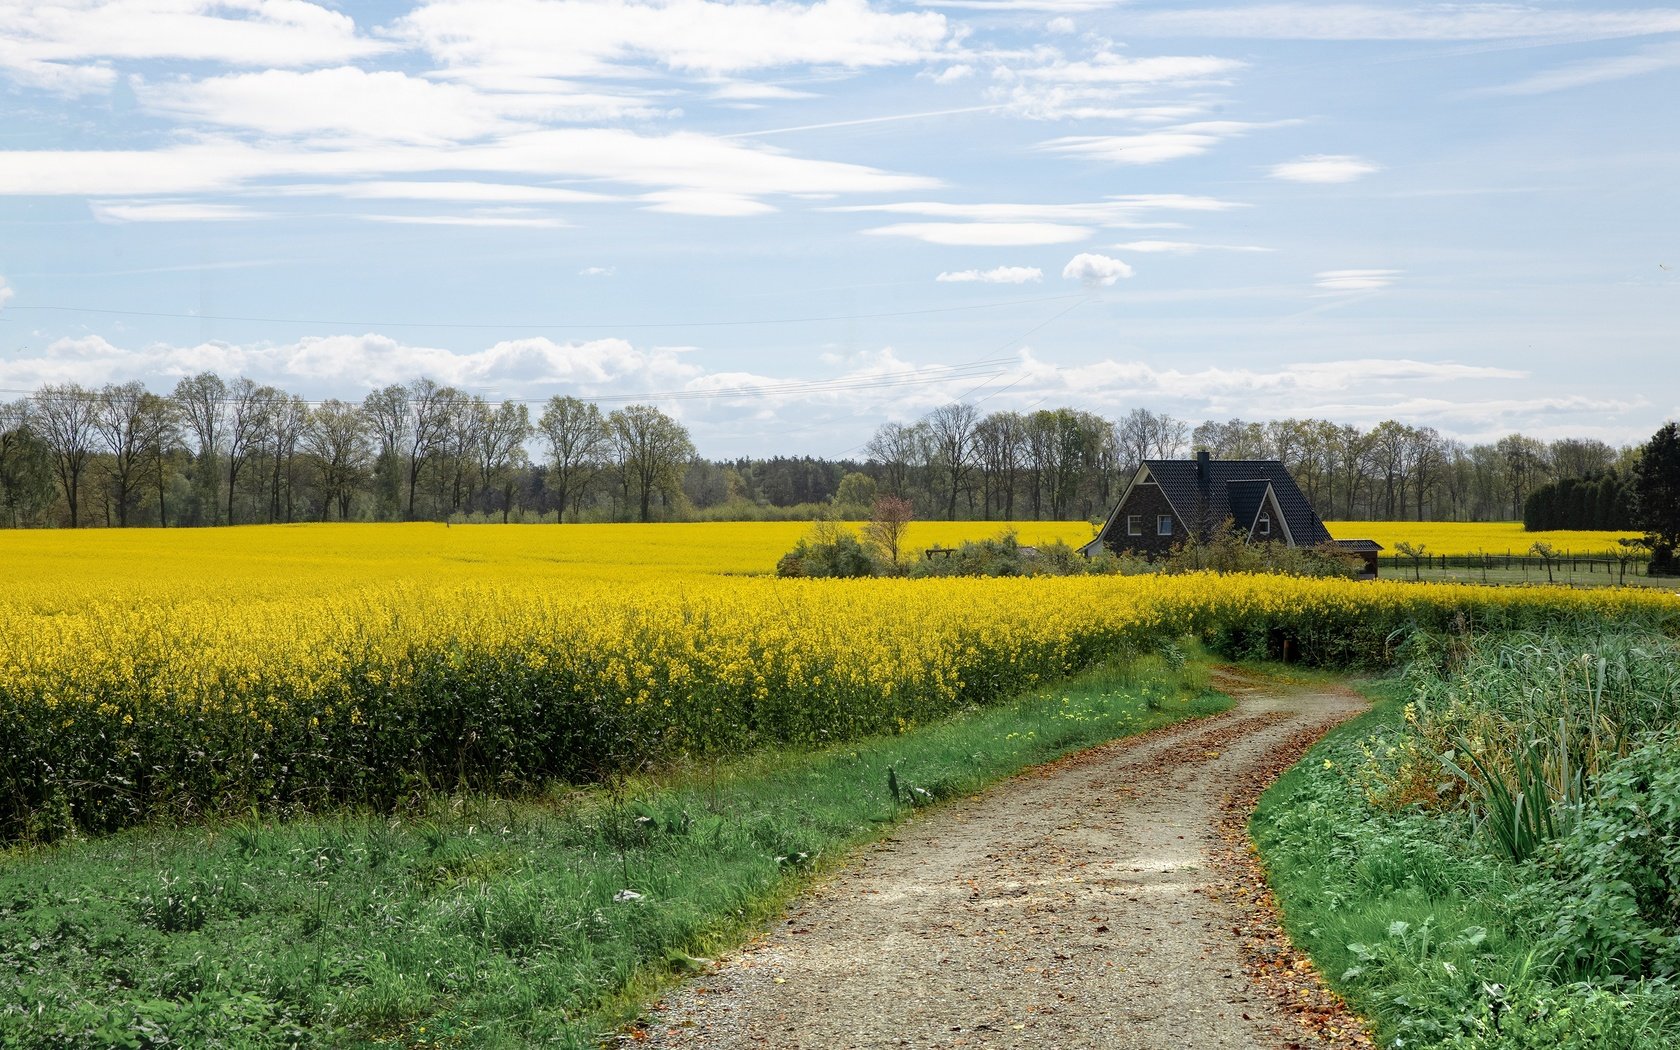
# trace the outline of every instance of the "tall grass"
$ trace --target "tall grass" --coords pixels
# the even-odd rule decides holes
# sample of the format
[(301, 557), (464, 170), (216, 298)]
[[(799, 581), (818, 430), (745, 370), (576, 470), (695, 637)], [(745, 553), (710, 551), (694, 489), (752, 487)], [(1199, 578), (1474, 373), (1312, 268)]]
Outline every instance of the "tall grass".
[(1512, 860), (1523, 861), (1576, 825), (1583, 806), (1606, 769), (1656, 733), (1674, 726), (1680, 717), (1680, 643), (1663, 635), (1621, 627), (1589, 632), (1516, 632), (1458, 644), (1431, 654), (1429, 640), (1418, 641), (1419, 656), (1406, 675), (1413, 697), (1404, 714), (1408, 733), (1400, 750), (1413, 761), (1398, 762), (1391, 793), (1414, 798), (1419, 785), (1402, 781), (1430, 775), (1430, 754), (1453, 779), (1440, 794), (1451, 800), (1468, 796), (1479, 831)]

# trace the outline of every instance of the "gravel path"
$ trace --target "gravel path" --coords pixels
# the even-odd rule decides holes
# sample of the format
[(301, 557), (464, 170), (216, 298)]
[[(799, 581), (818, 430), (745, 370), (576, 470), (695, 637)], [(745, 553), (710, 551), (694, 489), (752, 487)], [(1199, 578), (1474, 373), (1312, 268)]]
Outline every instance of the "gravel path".
[(1316, 1037), (1249, 976), (1239, 936), (1257, 903), (1226, 892), (1229, 846), (1220, 839), (1221, 806), (1229, 811), (1232, 787), (1277, 766), (1325, 729), (1363, 709), (1363, 701), (1346, 689), (1291, 685), (1225, 670), (1215, 683), (1239, 702), (1225, 714), (1086, 751), (1011, 779), (978, 796), (921, 813), (791, 906), (786, 919), (715, 969), (672, 992), (633, 1039), (646, 1046), (724, 1048), (1038, 1047), (1043, 1048), (1287, 1047), (1315, 1044)]

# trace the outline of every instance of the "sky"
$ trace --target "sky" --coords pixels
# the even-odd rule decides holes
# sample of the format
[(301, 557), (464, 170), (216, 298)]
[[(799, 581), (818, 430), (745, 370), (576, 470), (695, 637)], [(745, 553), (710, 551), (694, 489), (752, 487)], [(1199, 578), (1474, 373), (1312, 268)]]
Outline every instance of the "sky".
[(325, 400), (423, 376), (487, 398), (654, 403), (688, 425), (702, 456), (857, 456), (874, 429), (961, 399), (988, 411), (1073, 406), (1116, 417), (1140, 406), (1188, 420), (1314, 416), (1367, 427), (1389, 417), (1476, 443), (1509, 433), (1641, 442), (1680, 406), (1680, 9), (1607, 3), (1169, 3), (1144, 0), (737, 0), (448, 0), (339, 4), (301, 0), (0, 0), (0, 400), (25, 396), (43, 384), (142, 381), (159, 392), (206, 368)]

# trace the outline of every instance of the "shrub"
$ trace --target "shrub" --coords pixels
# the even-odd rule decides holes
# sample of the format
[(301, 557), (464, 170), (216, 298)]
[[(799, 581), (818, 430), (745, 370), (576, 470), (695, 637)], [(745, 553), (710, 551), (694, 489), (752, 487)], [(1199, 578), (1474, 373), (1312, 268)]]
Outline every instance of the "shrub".
[(1539, 912), (1552, 917), (1541, 946), (1569, 972), (1583, 976), (1680, 977), (1680, 740), (1670, 733), (1614, 763), (1600, 779), (1570, 833), (1561, 838), (1542, 863), (1553, 878), (1538, 887)]
[(827, 523), (821, 523), (791, 551), (778, 560), (777, 575), (787, 577), (824, 578), (859, 578), (882, 574), (879, 565), (854, 534)]

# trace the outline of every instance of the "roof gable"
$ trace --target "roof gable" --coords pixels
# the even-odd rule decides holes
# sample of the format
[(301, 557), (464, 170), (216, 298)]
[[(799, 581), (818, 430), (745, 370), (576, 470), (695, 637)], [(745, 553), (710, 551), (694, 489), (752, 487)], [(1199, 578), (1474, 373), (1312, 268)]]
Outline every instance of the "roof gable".
[[(1286, 540), (1296, 546), (1314, 546), (1330, 541), (1329, 533), (1286, 468), (1277, 460), (1207, 460), (1205, 481), (1200, 470), (1204, 464), (1193, 460), (1145, 460), (1126, 494), (1128, 498), (1137, 481), (1147, 475), (1155, 481), (1179, 518), (1190, 528), (1205, 534), (1230, 517), (1246, 532), (1251, 531), (1262, 506), (1269, 501), (1276, 507)], [(1119, 517), (1125, 498), (1110, 517), (1111, 522)]]

